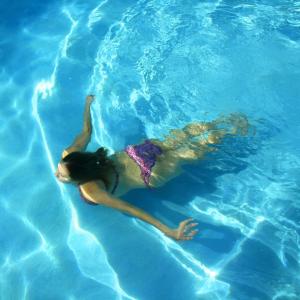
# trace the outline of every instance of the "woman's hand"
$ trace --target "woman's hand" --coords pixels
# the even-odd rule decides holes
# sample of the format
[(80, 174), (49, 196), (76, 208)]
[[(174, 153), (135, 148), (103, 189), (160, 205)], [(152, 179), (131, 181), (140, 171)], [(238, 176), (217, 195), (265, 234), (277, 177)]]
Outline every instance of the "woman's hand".
[(195, 236), (198, 231), (197, 229), (195, 230), (190, 230), (194, 227), (198, 225), (198, 223), (189, 223), (194, 219), (190, 218), (181, 222), (180, 223), (177, 229), (173, 230), (170, 231), (167, 235), (177, 240), (191, 240)]
[(94, 95), (89, 95), (86, 97), (86, 101), (89, 105), (90, 104), (94, 101), (95, 97)]

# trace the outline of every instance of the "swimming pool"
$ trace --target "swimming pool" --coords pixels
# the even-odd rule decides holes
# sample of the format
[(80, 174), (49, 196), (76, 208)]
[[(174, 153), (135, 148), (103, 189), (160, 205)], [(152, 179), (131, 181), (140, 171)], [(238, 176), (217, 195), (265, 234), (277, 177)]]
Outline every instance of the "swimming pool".
[[(152, 0), (146, 1), (120, 0), (58, 1), (24, 1), (18, 4), (2, 0), (0, 6), (1, 115), (0, 248), (0, 299), (122, 299), (157, 300), (259, 299), (290, 300), (299, 299), (300, 292), (299, 273), (300, 224), (299, 183), (300, 171), (299, 104), (300, 86), (300, 1), (206, 1)], [(70, 144), (81, 128), (85, 94), (93, 92), (97, 98), (92, 110), (94, 131), (89, 150), (96, 150), (100, 144), (114, 152), (148, 137), (162, 138), (167, 131), (197, 120), (212, 120), (219, 116), (237, 112), (247, 115), (252, 125), (250, 136), (225, 141), (217, 152), (195, 166), (187, 166), (184, 174), (157, 190), (140, 190), (131, 192), (123, 198), (146, 210), (172, 227), (187, 217), (194, 217), (199, 223), (199, 234), (193, 241), (178, 243), (167, 238), (152, 227), (140, 221), (104, 207), (92, 207), (83, 203), (76, 189), (58, 183), (53, 174), (63, 148)]]

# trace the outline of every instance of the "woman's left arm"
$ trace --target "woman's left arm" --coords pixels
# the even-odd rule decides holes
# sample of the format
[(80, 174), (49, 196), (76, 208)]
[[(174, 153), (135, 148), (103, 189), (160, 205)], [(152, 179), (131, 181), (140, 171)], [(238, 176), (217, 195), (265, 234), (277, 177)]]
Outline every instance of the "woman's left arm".
[(88, 187), (84, 187), (85, 195), (87, 199), (93, 202), (101, 204), (118, 210), (138, 218), (154, 226), (160, 230), (166, 235), (177, 240), (191, 240), (197, 232), (197, 230), (189, 230), (198, 224), (196, 223), (191, 223), (192, 219), (185, 220), (180, 223), (177, 229), (172, 229), (141, 209), (127, 202), (117, 198), (100, 189), (97, 184), (91, 183), (87, 183)]

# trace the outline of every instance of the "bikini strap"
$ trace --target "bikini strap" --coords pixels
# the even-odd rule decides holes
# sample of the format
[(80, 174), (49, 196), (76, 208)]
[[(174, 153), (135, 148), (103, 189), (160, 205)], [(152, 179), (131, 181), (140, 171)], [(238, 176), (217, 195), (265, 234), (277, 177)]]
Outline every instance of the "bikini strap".
[(114, 194), (115, 191), (119, 183), (119, 174), (116, 169), (114, 165), (113, 168), (116, 175), (116, 178), (115, 183), (113, 189), (111, 193)]

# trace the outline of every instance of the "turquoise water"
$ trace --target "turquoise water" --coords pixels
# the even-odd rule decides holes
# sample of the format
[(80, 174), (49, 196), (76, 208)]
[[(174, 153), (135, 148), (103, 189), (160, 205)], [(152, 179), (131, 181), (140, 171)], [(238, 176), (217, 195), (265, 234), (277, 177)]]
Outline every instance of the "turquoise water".
[[(299, 99), (300, 87), (300, 1), (181, 1), (177, 0), (121, 1), (56, 1), (0, 1), (0, 62), (1, 136), (0, 153), (0, 299), (100, 299), (177, 300), (254, 299), (295, 300), (300, 298), (299, 262), (300, 228), (299, 180), (300, 176)], [(94, 132), (88, 150), (95, 150), (102, 144), (112, 153), (145, 138), (161, 138), (172, 128), (181, 127), (193, 121), (212, 120), (219, 116), (237, 112), (247, 115), (252, 125), (249, 137), (224, 140), (218, 151), (195, 166), (187, 166), (184, 173), (160, 189), (132, 191), (122, 198), (144, 209), (170, 226), (174, 226), (187, 217), (192, 217), (199, 222), (199, 235), (192, 241), (179, 243), (169, 239), (147, 224), (108, 208), (87, 206), (81, 199), (76, 188), (58, 183), (54, 172), (62, 151), (82, 128), (84, 98), (87, 93), (94, 93), (97, 99), (92, 108)]]

